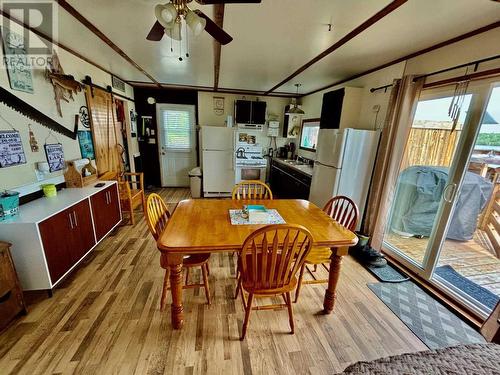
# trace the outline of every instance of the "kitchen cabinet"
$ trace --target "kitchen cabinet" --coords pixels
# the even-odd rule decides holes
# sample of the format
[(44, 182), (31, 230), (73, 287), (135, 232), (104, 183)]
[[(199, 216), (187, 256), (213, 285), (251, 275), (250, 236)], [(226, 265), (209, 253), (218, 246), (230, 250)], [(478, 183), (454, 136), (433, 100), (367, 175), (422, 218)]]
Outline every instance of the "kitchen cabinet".
[(77, 262), (95, 245), (95, 240), (89, 202), (87, 199), (74, 205), (43, 221), (39, 224), (39, 228), (44, 251), (50, 275), (51, 280), (54, 284), (59, 279)]
[(235, 120), (237, 124), (265, 124), (266, 118), (266, 109), (267, 105), (266, 102), (261, 101), (235, 100)]
[(285, 199), (308, 199), (311, 181), (311, 176), (305, 174), (283, 164), (275, 161), (273, 161), (271, 166), (270, 183), (273, 194), (278, 198)]
[(40, 198), (20, 206), (18, 215), (8, 218), (0, 222), (0, 238), (12, 244), (12, 256), (23, 290), (52, 290), (112, 229), (118, 225), (121, 220), (120, 204), (116, 181), (105, 181), (102, 186), (88, 186), (81, 188), (71, 188), (60, 190), (55, 198)]
[(92, 211), (95, 222), (96, 237), (98, 241), (102, 239), (120, 220), (119, 199), (116, 186), (112, 186), (96, 194), (91, 197)]
[(359, 119), (363, 89), (350, 87), (346, 87), (344, 88), (328, 92), (323, 95), (320, 124), (320, 129), (336, 129), (355, 128), (359, 127), (358, 123)]

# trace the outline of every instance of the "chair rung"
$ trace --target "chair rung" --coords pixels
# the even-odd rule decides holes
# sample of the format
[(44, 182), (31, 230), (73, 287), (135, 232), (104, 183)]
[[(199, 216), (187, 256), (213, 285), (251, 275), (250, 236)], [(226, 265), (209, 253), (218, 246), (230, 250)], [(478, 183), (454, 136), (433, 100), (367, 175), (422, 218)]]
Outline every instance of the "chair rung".
[[(182, 288), (185, 289), (190, 289), (200, 287), (204, 287), (204, 284), (191, 284), (187, 285), (183, 285)], [(167, 290), (171, 290), (170, 285)]]
[(272, 305), (268, 305), (252, 307), (252, 310), (274, 310), (287, 308), (287, 305), (285, 304), (276, 304)]
[(327, 279), (324, 279), (320, 280), (304, 280), (303, 279), (302, 284), (320, 284), (327, 283), (330, 281)]

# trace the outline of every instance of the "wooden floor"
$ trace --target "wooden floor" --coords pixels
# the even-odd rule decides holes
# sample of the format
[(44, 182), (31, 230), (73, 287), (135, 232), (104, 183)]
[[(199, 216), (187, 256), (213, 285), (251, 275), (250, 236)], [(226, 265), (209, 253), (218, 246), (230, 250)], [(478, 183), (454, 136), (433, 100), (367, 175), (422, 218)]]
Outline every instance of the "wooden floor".
[[(426, 349), (422, 343), (365, 285), (376, 280), (350, 257), (345, 260), (340, 283), (337, 305), (333, 315), (321, 315), (324, 285), (304, 286), (298, 303), (294, 305), (296, 333), (290, 336), (286, 311), (253, 311), (246, 340), (241, 342), (239, 338), (243, 316), (241, 301), (232, 299), (235, 285), (233, 257), (228, 254), (212, 256), (210, 280), (213, 304), (207, 307), (203, 291), (193, 289), (185, 291), (186, 326), (182, 331), (173, 331), (170, 325), (170, 310), (160, 313), (159, 304), (163, 277), (158, 252), (142, 218), (134, 227), (125, 226), (102, 242), (78, 270), (58, 288), (50, 299), (44, 294), (30, 295), (29, 314), (16, 320), (8, 329), (0, 334), (0, 374), (7, 374), (241, 374), (330, 374), (340, 371), (352, 362)], [(188, 189), (168, 189), (161, 192), (173, 209), (176, 201), (188, 196)]]
[[(474, 235), (473, 240), (462, 242), (464, 241), (446, 240), (445, 242), (438, 262), (438, 266), (445, 265), (449, 265), (462, 275), (500, 296), (500, 260), (490, 252), (488, 240), (484, 232), (477, 230)], [(392, 233), (386, 237), (386, 241), (395, 246), (420, 264), (422, 264), (428, 242), (428, 238), (408, 238)]]

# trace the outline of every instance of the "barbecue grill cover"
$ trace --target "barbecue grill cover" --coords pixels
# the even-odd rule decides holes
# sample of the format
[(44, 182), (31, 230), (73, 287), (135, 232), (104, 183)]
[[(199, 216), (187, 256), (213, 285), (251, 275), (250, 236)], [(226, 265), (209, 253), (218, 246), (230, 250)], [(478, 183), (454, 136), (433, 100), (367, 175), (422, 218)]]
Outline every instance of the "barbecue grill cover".
[[(436, 217), (443, 191), (447, 183), (449, 168), (432, 166), (413, 166), (402, 171), (398, 180), (398, 184), (391, 216), (390, 227), (394, 232), (405, 235), (410, 235), (430, 236), (434, 221)], [(478, 217), (489, 201), (493, 190), (493, 184), (484, 178), (471, 172), (467, 172), (460, 192), (446, 238), (464, 241), (471, 240), (476, 229)]]

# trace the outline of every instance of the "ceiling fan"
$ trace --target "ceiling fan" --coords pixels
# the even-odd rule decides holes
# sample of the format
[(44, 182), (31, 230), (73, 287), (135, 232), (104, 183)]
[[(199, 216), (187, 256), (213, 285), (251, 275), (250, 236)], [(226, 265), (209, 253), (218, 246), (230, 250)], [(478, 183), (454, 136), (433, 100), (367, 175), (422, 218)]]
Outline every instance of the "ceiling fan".
[[(195, 35), (198, 35), (204, 30), (223, 45), (227, 44), (234, 39), (200, 10), (191, 10), (187, 5), (193, 0), (172, 0), (168, 3), (155, 5), (155, 15), (157, 20), (152, 27), (146, 39), (152, 41), (160, 41), (164, 34), (175, 40), (181, 40), (181, 23), (183, 18)], [(261, 0), (194, 0), (201, 5), (227, 4), (236, 3), (261, 3)]]

